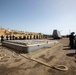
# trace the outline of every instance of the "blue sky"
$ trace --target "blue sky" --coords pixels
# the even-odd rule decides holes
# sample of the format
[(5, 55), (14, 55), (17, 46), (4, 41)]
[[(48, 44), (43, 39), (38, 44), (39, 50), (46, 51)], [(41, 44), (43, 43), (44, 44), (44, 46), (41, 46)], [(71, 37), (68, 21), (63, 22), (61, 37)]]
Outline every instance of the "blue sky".
[(76, 0), (0, 0), (0, 27), (18, 30), (20, 30), (32, 32), (40, 32), (46, 34), (52, 34), (52, 33), (54, 29), (58, 29), (60, 31), (62, 30), (61, 34), (66, 34), (64, 35), (68, 34), (73, 31), (76, 32)]

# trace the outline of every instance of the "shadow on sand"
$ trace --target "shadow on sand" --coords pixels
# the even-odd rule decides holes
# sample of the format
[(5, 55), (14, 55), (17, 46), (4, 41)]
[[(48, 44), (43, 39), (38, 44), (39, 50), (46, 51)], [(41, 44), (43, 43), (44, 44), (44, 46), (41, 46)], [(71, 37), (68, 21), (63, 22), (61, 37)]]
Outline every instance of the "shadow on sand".
[(65, 47), (70, 47), (68, 46), (62, 46)]
[(75, 48), (73, 48), (73, 49), (68, 46), (63, 46), (63, 50), (75, 50)]
[(74, 50), (70, 48), (69, 48), (65, 48), (62, 50)]
[(74, 57), (76, 54), (76, 53), (70, 53), (66, 54), (67, 56)]

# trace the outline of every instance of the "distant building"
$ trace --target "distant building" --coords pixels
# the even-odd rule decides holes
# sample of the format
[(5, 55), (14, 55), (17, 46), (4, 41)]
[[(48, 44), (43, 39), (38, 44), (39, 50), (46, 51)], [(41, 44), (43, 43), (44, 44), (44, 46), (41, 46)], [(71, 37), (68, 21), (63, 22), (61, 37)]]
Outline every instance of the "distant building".
[(10, 30), (2, 28), (0, 28), (0, 36), (3, 35), (4, 36), (8, 35), (9, 37), (10, 35), (13, 36), (14, 35), (16, 37), (20, 37), (18, 36), (25, 37), (27, 39), (42, 39), (43, 38), (43, 34), (41, 33), (29, 32), (20, 31), (16, 30)]

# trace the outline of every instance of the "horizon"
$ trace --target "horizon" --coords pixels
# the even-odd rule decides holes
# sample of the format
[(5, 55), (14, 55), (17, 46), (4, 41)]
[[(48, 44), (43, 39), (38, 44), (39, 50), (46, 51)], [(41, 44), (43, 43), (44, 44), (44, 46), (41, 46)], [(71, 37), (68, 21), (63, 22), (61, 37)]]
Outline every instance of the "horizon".
[[(32, 32), (19, 30), (15, 29), (15, 31), (17, 31), (27, 33), (25, 32), (32, 33), (39, 33), (37, 32)], [(11, 29), (8, 29), (0, 27), (0, 29), (6, 29), (4, 30), (12, 31), (14, 29), (9, 30)], [(51, 36), (53, 35), (53, 33), (51, 34), (46, 34), (42, 33), (40, 34)], [(62, 36), (66, 36), (71, 34), (68, 34), (62, 35), (60, 31), (60, 35)], [(57, 31), (58, 31), (58, 30), (57, 29)], [(75, 34), (74, 33), (74, 35), (75, 35)]]
[(60, 31), (61, 33), (61, 35), (66, 35), (71, 33), (72, 32), (76, 32), (76, 28), (75, 30), (76, 24), (76, 20), (75, 22), (76, 16), (76, 0), (0, 0), (0, 26), (1, 27), (12, 30), (16, 30), (23, 31), (32, 32), (41, 33), (45, 34), (50, 35), (52, 34), (54, 29), (56, 29)]

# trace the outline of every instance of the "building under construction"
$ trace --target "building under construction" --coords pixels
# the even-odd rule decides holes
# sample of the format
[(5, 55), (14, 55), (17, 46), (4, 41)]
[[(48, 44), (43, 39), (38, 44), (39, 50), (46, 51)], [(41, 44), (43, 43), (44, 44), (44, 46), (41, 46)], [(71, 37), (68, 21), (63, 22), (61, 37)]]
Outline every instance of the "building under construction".
[(8, 47), (12, 49), (18, 50), (19, 51), (28, 53), (29, 52), (35, 51), (42, 48), (46, 47), (50, 47), (51, 44), (51, 46), (55, 43), (57, 43), (57, 41), (51, 40), (44, 40), (43, 37), (44, 35), (41, 33), (28, 32), (13, 30), (8, 30), (1, 28), (0, 31), (1, 29), (2, 33), (1, 35), (4, 35), (0, 37), (3, 37), (1, 38), (2, 40), (1, 41), (3, 46)]
[(0, 36), (3, 35), (4, 37), (9, 36), (7, 37), (15, 35), (14, 36), (17, 38), (21, 37), (19, 38), (32, 39), (42, 39), (43, 38), (43, 34), (41, 33), (29, 32), (23, 31), (13, 30), (9, 30), (2, 28), (0, 28)]

